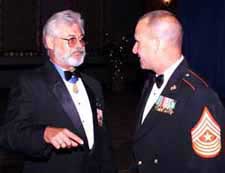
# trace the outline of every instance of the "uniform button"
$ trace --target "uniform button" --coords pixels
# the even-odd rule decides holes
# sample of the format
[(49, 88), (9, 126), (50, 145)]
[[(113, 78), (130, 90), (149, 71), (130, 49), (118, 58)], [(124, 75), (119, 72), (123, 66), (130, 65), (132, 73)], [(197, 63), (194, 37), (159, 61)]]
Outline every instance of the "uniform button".
[(154, 164), (158, 164), (158, 159), (154, 159), (153, 163), (154, 161)]
[(188, 77), (191, 75), (188, 73), (186, 73), (185, 76)]
[(142, 161), (138, 161), (138, 165), (142, 165)]

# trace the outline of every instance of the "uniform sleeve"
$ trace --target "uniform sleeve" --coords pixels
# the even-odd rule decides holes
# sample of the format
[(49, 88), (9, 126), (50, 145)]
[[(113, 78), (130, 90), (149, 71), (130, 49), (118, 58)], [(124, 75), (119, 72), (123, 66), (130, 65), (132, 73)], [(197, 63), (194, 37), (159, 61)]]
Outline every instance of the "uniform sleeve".
[(225, 163), (224, 156), (225, 154), (224, 149), (224, 145), (225, 141), (224, 136), (225, 112), (224, 108), (217, 94), (210, 89), (202, 89), (196, 90), (190, 101), (190, 105), (192, 108), (190, 114), (194, 115), (192, 126), (189, 133), (192, 147), (192, 153), (189, 160), (188, 165), (188, 169), (187, 173), (225, 173), (224, 164)]

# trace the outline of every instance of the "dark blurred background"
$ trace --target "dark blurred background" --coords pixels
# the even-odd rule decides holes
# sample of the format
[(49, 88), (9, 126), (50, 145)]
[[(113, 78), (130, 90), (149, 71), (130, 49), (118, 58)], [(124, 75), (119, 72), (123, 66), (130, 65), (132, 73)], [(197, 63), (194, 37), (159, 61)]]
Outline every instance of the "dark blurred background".
[[(114, 153), (121, 173), (125, 173), (130, 160), (130, 142), (135, 125), (135, 108), (137, 104), (144, 79), (147, 72), (140, 70), (138, 59), (131, 52), (134, 41), (133, 36), (135, 26), (138, 18), (146, 12), (158, 9), (166, 9), (175, 13), (183, 25), (184, 29), (184, 40), (183, 49), (184, 55), (193, 69), (201, 75), (219, 95), (223, 101), (225, 97), (225, 19), (225, 0), (212, 1), (208, 0), (106, 0), (22, 0), (18, 1), (12, 0), (0, 0), (0, 110), (0, 125), (4, 116), (4, 112), (7, 106), (7, 99), (10, 86), (14, 79), (23, 71), (39, 66), (44, 62), (46, 53), (42, 45), (42, 28), (48, 18), (54, 13), (66, 9), (70, 9), (78, 11), (82, 14), (85, 21), (85, 29), (88, 42), (87, 47), (87, 55), (85, 63), (81, 68), (84, 72), (88, 73), (96, 78), (102, 83), (106, 101), (106, 106), (105, 115), (108, 120), (108, 125), (110, 129), (113, 141)], [(23, 161), (22, 157), (18, 154), (6, 151), (0, 149), (0, 173), (15, 172), (20, 172)]]

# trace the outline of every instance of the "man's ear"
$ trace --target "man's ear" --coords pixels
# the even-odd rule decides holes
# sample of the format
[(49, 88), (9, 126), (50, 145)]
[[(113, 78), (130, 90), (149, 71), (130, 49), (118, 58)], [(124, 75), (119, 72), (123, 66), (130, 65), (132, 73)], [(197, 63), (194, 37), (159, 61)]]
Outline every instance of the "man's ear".
[(50, 36), (46, 36), (44, 41), (46, 48), (51, 49), (55, 48), (54, 47), (54, 37)]

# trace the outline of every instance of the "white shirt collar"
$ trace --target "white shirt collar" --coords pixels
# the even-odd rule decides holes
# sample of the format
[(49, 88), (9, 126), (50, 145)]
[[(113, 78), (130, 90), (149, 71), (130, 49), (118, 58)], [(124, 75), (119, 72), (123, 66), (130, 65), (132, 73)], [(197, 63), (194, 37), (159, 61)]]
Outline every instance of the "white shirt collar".
[(173, 64), (168, 68), (165, 70), (163, 74), (164, 74), (164, 79), (163, 86), (165, 83), (166, 85), (168, 81), (176, 69), (183, 60), (184, 58), (182, 54), (181, 58), (180, 58)]

